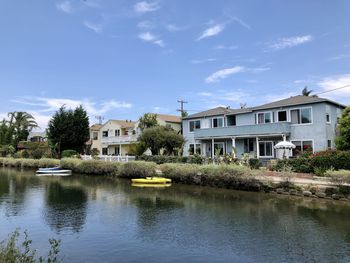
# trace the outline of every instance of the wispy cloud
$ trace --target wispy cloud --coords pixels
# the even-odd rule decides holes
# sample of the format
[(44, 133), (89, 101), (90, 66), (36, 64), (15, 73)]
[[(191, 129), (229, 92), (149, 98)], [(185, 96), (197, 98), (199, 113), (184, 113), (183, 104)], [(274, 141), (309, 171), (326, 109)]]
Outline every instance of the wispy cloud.
[(87, 21), (84, 21), (83, 24), (84, 26), (93, 31), (96, 33), (101, 33), (103, 30), (103, 28), (101, 24), (99, 24)]
[(101, 6), (101, 1), (103, 0), (83, 0), (82, 2), (87, 6), (93, 8), (100, 8)]
[(219, 34), (224, 30), (225, 26), (225, 24), (216, 24), (204, 30), (202, 34), (197, 38), (197, 40), (201, 40), (207, 38), (215, 36)]
[(225, 45), (218, 45), (214, 47), (214, 49), (219, 50), (233, 50), (238, 48), (238, 46), (232, 45), (227, 46)]
[(141, 14), (149, 12), (153, 12), (159, 9), (160, 7), (160, 6), (158, 2), (152, 2), (143, 1), (136, 3), (134, 6), (134, 11), (137, 13)]
[(297, 36), (285, 38), (281, 38), (276, 41), (276, 42), (268, 44), (269, 48), (276, 50), (280, 50), (282, 49), (289, 48), (301, 45), (312, 41), (313, 39), (314, 38), (310, 35), (305, 35), (303, 36)]
[(228, 76), (240, 73), (245, 72), (257, 73), (267, 71), (271, 69), (268, 67), (263, 67), (249, 68), (241, 66), (234, 66), (236, 67), (227, 68), (219, 70), (215, 72), (206, 78), (205, 81), (207, 83), (213, 83), (221, 81), (223, 79), (227, 78)]
[(151, 29), (155, 28), (155, 24), (152, 21), (146, 20), (142, 21), (140, 21), (137, 25), (137, 27), (144, 29)]
[(73, 13), (73, 10), (71, 2), (67, 0), (68, 1), (64, 1), (62, 2), (56, 3), (56, 7), (58, 10), (68, 14)]
[(239, 17), (235, 16), (230, 16), (231, 19), (239, 24), (243, 27), (245, 27), (245, 28), (250, 30), (251, 28), (251, 26), (241, 19)]
[(167, 24), (165, 27), (167, 31), (171, 32), (175, 32), (180, 31), (185, 29), (185, 27), (181, 27), (175, 24)]
[(208, 62), (214, 62), (218, 60), (215, 58), (209, 58), (207, 59), (194, 59), (190, 61), (190, 63), (195, 64), (200, 64)]
[(146, 42), (152, 43), (161, 47), (164, 47), (165, 45), (163, 41), (158, 37), (154, 35), (150, 32), (144, 32), (140, 34), (139, 33), (138, 38)]
[[(346, 99), (349, 99), (350, 93), (350, 87), (339, 89), (337, 88), (340, 88), (350, 84), (350, 74), (342, 74), (344, 75), (340, 75), (330, 76), (325, 78), (318, 82), (318, 86), (320, 86), (323, 90), (324, 91), (329, 91), (333, 90), (332, 92), (326, 93), (328, 96), (335, 97), (342, 97), (344, 100), (344, 96), (346, 96)], [(335, 88), (339, 90), (335, 90), (334, 90)]]
[(343, 59), (350, 58), (350, 54), (339, 54), (341, 55), (334, 56), (329, 58), (329, 60), (339, 60)]

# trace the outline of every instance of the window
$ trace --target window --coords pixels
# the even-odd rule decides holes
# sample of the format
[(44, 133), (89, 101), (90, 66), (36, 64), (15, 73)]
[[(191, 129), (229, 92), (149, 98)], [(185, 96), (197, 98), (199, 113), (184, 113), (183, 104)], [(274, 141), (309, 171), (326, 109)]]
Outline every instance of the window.
[(189, 144), (189, 155), (193, 155), (196, 154), (201, 155), (201, 144)]
[(212, 126), (213, 128), (222, 127), (224, 126), (223, 118), (213, 118), (212, 121)]
[(293, 149), (293, 156), (296, 156), (303, 153), (308, 152), (313, 152), (313, 142), (310, 140), (307, 140), (303, 141), (291, 141), (296, 147), (297, 148)]
[(102, 155), (108, 155), (108, 148), (102, 148)]
[(192, 132), (197, 129), (198, 129), (202, 128), (200, 126), (200, 120), (195, 120), (193, 121), (189, 121), (189, 131)]
[(98, 132), (93, 132), (93, 137), (92, 135), (93, 139), (94, 140), (98, 140)]
[(266, 112), (264, 113), (258, 113), (257, 116), (257, 122), (258, 124), (271, 123), (272, 121), (272, 113), (270, 112)]
[(273, 157), (273, 147), (272, 142), (268, 142), (263, 141), (259, 142), (259, 156), (262, 157)]
[(217, 142), (219, 143), (214, 143), (214, 155), (223, 155), (224, 153), (224, 143), (222, 142)]
[(227, 126), (235, 126), (236, 124), (236, 115), (229, 115), (231, 116), (227, 116)]
[(254, 151), (254, 147), (255, 139), (244, 139), (244, 153), (249, 153)]
[(291, 120), (292, 124), (305, 124), (312, 123), (311, 108), (304, 108), (300, 109), (295, 109), (291, 110)]
[(326, 113), (326, 121), (327, 123), (331, 123), (330, 114), (328, 113)]
[(102, 133), (102, 137), (108, 137), (108, 131), (103, 131)]
[(116, 130), (115, 131), (115, 136), (120, 136), (120, 130), (118, 129)]
[(278, 111), (278, 122), (286, 122), (287, 120), (287, 111)]
[(327, 147), (328, 149), (332, 149), (332, 141), (331, 140), (327, 140)]

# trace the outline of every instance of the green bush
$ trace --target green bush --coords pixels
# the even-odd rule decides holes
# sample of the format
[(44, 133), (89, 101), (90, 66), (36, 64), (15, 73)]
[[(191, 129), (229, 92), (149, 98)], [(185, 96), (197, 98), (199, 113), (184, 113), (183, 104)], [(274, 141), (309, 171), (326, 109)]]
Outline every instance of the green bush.
[(252, 170), (244, 166), (232, 165), (211, 165), (179, 164), (162, 164), (160, 168), (164, 176), (170, 178), (175, 182), (189, 184), (193, 184), (205, 186), (211, 186), (234, 189), (256, 191), (260, 191), (266, 188), (265, 187), (264, 183), (255, 179), (252, 175)]
[(314, 155), (310, 156), (310, 164), (312, 168), (318, 167), (327, 170), (332, 168), (336, 170), (342, 170), (340, 169), (350, 170), (350, 151), (345, 151), (327, 150), (329, 151), (324, 151), (315, 153)]
[(137, 160), (143, 161), (152, 162), (159, 164), (170, 163), (187, 163), (200, 164), (204, 163), (205, 158), (197, 154), (196, 155), (184, 157), (185, 156), (175, 156), (157, 155), (153, 155), (149, 156), (145, 155), (137, 156)]
[(0, 158), (0, 165), (2, 166), (15, 167), (37, 168), (42, 167), (53, 167), (58, 166), (60, 165), (60, 161), (56, 159), (45, 159), (47, 158), (39, 159), (26, 159), (20, 158), (16, 159), (12, 158)]
[(118, 175), (118, 170), (121, 165), (120, 163), (108, 162), (101, 161), (97, 160), (89, 160), (83, 161), (78, 159), (72, 158), (63, 158), (60, 163), (62, 168), (65, 169), (69, 169), (76, 173), (86, 174), (103, 175)]
[(312, 173), (313, 171), (313, 169), (310, 164), (310, 159), (308, 158), (300, 157), (298, 158), (288, 159), (278, 160), (275, 166), (272, 167), (273, 170), (278, 171), (282, 171), (286, 168), (284, 167), (290, 167), (294, 172), (305, 173)]
[(133, 161), (135, 162), (130, 162), (124, 163), (122, 164), (118, 173), (118, 176), (128, 178), (138, 178), (136, 177), (143, 178), (153, 176), (156, 174), (156, 163), (140, 161)]
[(34, 159), (38, 159), (42, 158), (45, 152), (43, 149), (39, 148), (35, 149), (34, 149), (31, 154), (33, 158)]
[(62, 150), (61, 157), (62, 158), (70, 158), (77, 155), (78, 153), (74, 150), (64, 150), (63, 152)]
[(329, 170), (325, 172), (325, 175), (331, 178), (331, 179), (335, 184), (340, 185), (346, 184), (350, 184), (350, 170), (339, 170), (337, 171), (333, 170)]
[(250, 160), (249, 158), (248, 164), (251, 169), (259, 169), (262, 165), (261, 161), (257, 158), (251, 158)]

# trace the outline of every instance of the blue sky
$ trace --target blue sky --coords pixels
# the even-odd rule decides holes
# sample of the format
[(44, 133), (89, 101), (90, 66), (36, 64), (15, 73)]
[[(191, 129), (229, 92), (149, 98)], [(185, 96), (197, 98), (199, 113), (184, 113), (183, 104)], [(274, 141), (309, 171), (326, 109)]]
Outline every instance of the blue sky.
[[(55, 110), (63, 104), (73, 107), (82, 103), (91, 117), (91, 122), (95, 122), (94, 116), (101, 115), (106, 119), (136, 119), (145, 112), (158, 112), (177, 115), (178, 99), (189, 101), (185, 106), (191, 113), (220, 105), (229, 105), (234, 108), (243, 103), (251, 106), (299, 94), (305, 85), (316, 92), (320, 92), (350, 84), (350, 1), (305, 1), (301, 0), (285, 1), (179, 0), (138, 1), (124, 0), (34, 0), (30, 1), (10, 0), (0, 0), (0, 84), (1, 90), (0, 117), (11, 111), (26, 110), (35, 115), (42, 128)], [(321, 96), (349, 104), (350, 88), (327, 93)]]

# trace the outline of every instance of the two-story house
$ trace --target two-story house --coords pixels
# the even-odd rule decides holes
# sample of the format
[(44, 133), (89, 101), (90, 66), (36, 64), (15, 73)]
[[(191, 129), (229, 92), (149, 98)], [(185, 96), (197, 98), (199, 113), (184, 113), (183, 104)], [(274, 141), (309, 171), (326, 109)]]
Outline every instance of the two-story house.
[(219, 107), (191, 115), (183, 119), (183, 132), (186, 142), (184, 149), (184, 155), (187, 156), (195, 153), (209, 157), (213, 157), (217, 154), (231, 153), (240, 159), (244, 153), (248, 153), (252, 157), (271, 159), (281, 157), (279, 152), (274, 149), (274, 145), (283, 140), (291, 141), (296, 147), (291, 154), (294, 156), (307, 150), (315, 152), (335, 147), (334, 142), (336, 135), (337, 122), (345, 106), (339, 103), (323, 98), (308, 96), (295, 96), (289, 98), (258, 106), (249, 108), (235, 109)]

